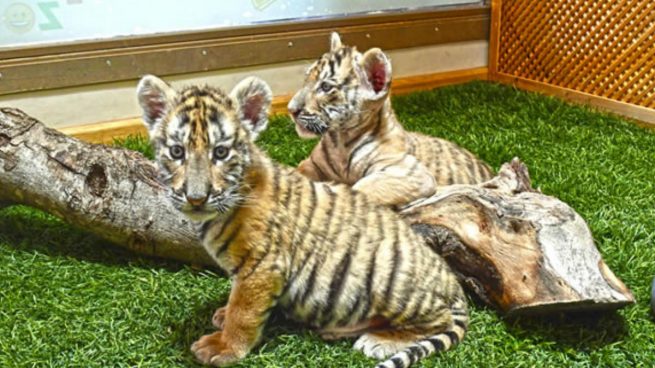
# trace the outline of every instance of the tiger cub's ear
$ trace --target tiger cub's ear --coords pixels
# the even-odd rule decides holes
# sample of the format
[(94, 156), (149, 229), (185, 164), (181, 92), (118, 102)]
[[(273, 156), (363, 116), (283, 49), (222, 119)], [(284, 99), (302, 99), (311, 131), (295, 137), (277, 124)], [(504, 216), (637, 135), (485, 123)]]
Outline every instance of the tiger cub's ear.
[(389, 92), (391, 81), (391, 63), (385, 54), (378, 48), (372, 48), (363, 54), (359, 62), (358, 73), (364, 87), (366, 89), (371, 93), (370, 99), (374, 100), (378, 100), (387, 96)]
[(342, 43), (339, 34), (336, 32), (332, 32), (331, 35), (330, 39), (331, 45), (330, 51), (333, 52), (337, 50), (342, 47)]
[(270, 88), (266, 82), (256, 77), (247, 77), (236, 85), (230, 93), (231, 97), (237, 102), (239, 118), (243, 127), (250, 133), (250, 138), (254, 141), (261, 132), (266, 128), (268, 121), (268, 115), (272, 99), (272, 93)]
[(146, 75), (138, 82), (137, 91), (138, 101), (143, 111), (143, 120), (150, 133), (151, 139), (157, 125), (164, 118), (171, 108), (176, 98), (177, 94), (168, 84), (157, 77), (153, 75)]

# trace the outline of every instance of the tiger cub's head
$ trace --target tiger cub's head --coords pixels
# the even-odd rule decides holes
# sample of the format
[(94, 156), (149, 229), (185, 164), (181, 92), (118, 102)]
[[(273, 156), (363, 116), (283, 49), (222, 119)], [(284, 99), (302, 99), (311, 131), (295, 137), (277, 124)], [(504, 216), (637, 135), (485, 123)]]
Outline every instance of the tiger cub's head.
[(302, 138), (310, 138), (323, 134), (329, 129), (351, 129), (359, 120), (360, 113), (377, 111), (388, 96), (391, 82), (391, 65), (385, 54), (378, 48), (371, 49), (362, 54), (353, 47), (343, 45), (337, 32), (331, 34), (331, 49), (310, 66), (307, 71), (303, 87), (295, 94), (288, 105), (288, 109), (296, 125), (296, 131)]
[(191, 86), (177, 91), (155, 76), (149, 75), (142, 78), (137, 88), (138, 101), (143, 111), (143, 119), (148, 131), (160, 172), (160, 179), (169, 189), (169, 195), (173, 205), (193, 220), (208, 220), (238, 205), (243, 198), (245, 189), (244, 176), (251, 161), (254, 148), (253, 141), (267, 125), (267, 115), (271, 102), (271, 90), (265, 82), (255, 77), (246, 78), (235, 86), (229, 95), (216, 88)]

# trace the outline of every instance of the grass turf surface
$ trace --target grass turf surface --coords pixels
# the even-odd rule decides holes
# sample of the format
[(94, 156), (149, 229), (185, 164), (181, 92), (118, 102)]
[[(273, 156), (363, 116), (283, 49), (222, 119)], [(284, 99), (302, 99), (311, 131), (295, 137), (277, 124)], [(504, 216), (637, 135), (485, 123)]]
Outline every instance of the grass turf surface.
[[(655, 197), (652, 160), (655, 156), (655, 134), (614, 117), (552, 99), (481, 81), (395, 98), (394, 107), (407, 128), (452, 140), (476, 153), (496, 168), (517, 155), (528, 165), (534, 185), (572, 205), (588, 221), (604, 259), (635, 294), (638, 304), (615, 313), (593, 315), (505, 320), (489, 309), (472, 305), (470, 334), (456, 350), (422, 361), (421, 367), (652, 366), (655, 361), (655, 326), (648, 312), (649, 284), (655, 273)], [(196, 338), (212, 330), (210, 320), (214, 309), (226, 303), (230, 282), (211, 271), (199, 271), (169, 261), (146, 259), (123, 251), (41, 212), (18, 206), (0, 210), (0, 367), (80, 366), (87, 367), (156, 367), (197, 366), (188, 348)], [(252, 352), (239, 367), (370, 367), (375, 362), (350, 349), (353, 341), (323, 342), (316, 335), (276, 318), (267, 327), (263, 344)], [(274, 159), (293, 166), (306, 156), (315, 142), (298, 140), (287, 117), (276, 117), (259, 142)], [(142, 150), (146, 147), (142, 139), (128, 139), (123, 145)]]

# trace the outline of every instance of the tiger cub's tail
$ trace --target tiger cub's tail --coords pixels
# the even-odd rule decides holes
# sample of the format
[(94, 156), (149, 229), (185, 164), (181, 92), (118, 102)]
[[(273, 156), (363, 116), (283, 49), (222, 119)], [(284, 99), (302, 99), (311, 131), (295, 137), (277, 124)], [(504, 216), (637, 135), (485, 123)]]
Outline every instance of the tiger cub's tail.
[(435, 353), (449, 350), (463, 340), (467, 330), (468, 324), (468, 316), (465, 302), (461, 301), (456, 301), (451, 310), (453, 320), (453, 324), (445, 331), (418, 341), (401, 351), (395, 354), (385, 361), (378, 364), (375, 368), (407, 368), (419, 360)]

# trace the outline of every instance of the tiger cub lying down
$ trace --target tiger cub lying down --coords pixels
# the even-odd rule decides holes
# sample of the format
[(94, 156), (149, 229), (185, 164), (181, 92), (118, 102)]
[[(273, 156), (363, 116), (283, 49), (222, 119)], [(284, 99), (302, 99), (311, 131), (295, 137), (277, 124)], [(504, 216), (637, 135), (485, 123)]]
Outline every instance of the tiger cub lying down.
[(446, 350), (463, 339), (468, 321), (465, 297), (455, 277), (443, 260), (391, 210), (371, 203), (366, 197), (345, 186), (312, 182), (290, 168), (275, 163), (252, 142), (265, 127), (272, 94), (264, 81), (247, 77), (228, 94), (210, 87), (190, 87), (176, 91), (155, 76), (145, 76), (138, 85), (138, 97), (159, 167), (162, 181), (169, 189), (171, 203), (189, 218), (202, 223), (201, 237), (206, 250), (232, 278), (232, 290), (226, 307), (218, 309), (213, 319), (218, 331), (201, 338), (190, 347), (200, 361), (219, 366), (230, 364), (242, 358), (260, 341), (265, 324), (273, 308), (278, 307), (292, 318), (309, 325), (325, 338), (357, 337), (354, 347), (370, 357), (386, 360), (378, 367), (405, 367), (435, 351)]
[(430, 196), (436, 192), (436, 186), (479, 183), (489, 180), (493, 175), (488, 165), (481, 161), (468, 151), (446, 140), (405, 131), (395, 116), (389, 97), (391, 78), (391, 64), (381, 49), (373, 48), (361, 55), (355, 48), (342, 45), (337, 32), (331, 35), (331, 50), (323, 55), (308, 69), (303, 87), (295, 94), (288, 105), (288, 109), (296, 124), (296, 131), (303, 139), (320, 135), (321, 139), (308, 158), (299, 165), (298, 170), (304, 175), (315, 181), (329, 181), (351, 185), (356, 190), (365, 192), (375, 202), (397, 207), (417, 199)]

